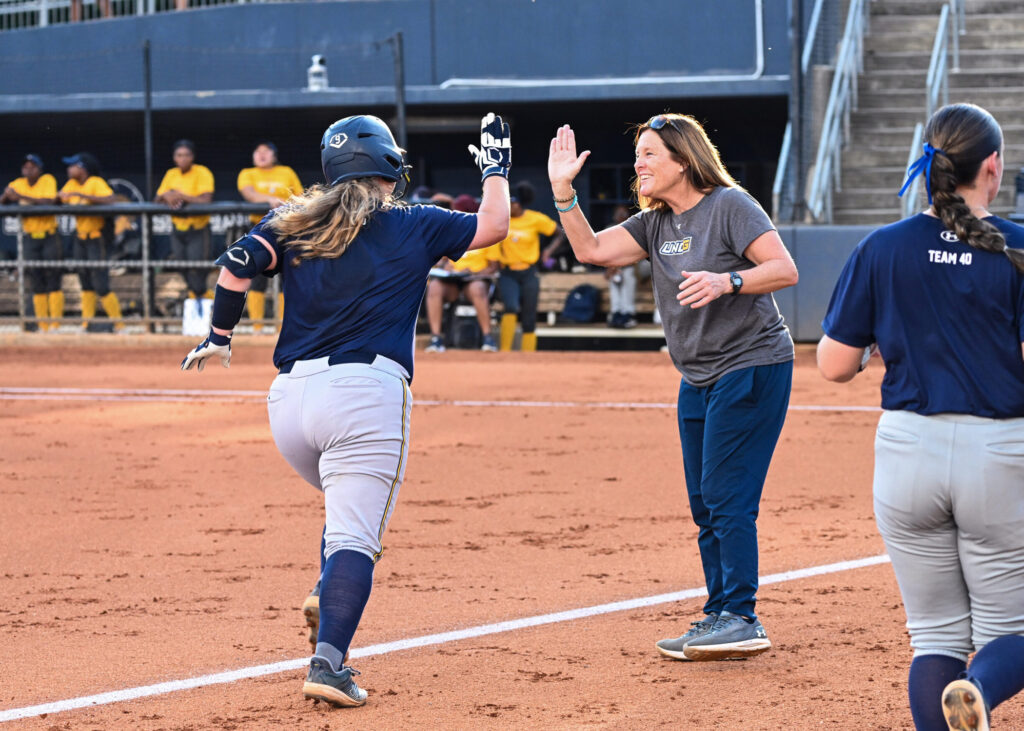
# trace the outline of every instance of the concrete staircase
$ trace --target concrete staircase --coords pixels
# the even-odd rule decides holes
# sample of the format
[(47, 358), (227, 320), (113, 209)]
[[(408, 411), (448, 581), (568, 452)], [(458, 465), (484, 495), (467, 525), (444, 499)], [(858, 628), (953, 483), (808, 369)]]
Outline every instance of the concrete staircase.
[[(900, 199), (896, 195), (904, 179), (915, 123), (925, 122), (925, 82), (942, 3), (938, 0), (872, 0), (869, 33), (865, 40), (865, 70), (860, 79), (858, 109), (851, 116), (851, 140), (843, 152), (842, 189), (834, 195), (834, 222), (838, 224), (882, 224), (898, 220)], [(990, 210), (1003, 217), (1014, 211), (1015, 177), (1024, 165), (1024, 0), (966, 0), (966, 34), (960, 37), (960, 71), (951, 71), (949, 78), (949, 102), (973, 102), (993, 113), (1004, 132), (1004, 177), (999, 195)], [(927, 207), (922, 184), (919, 210)]]

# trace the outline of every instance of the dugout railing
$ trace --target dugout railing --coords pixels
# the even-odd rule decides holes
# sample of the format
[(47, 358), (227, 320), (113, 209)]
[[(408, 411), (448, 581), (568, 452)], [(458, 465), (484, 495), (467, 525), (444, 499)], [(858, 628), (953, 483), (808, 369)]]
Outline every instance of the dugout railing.
[[(166, 205), (150, 203), (121, 203), (89, 206), (41, 205), (30, 206), (0, 205), (0, 217), (14, 217), (19, 219), (16, 227), (6, 227), (17, 242), (15, 259), (0, 260), (0, 267), (13, 272), (17, 315), (0, 312), (0, 325), (18, 324), (23, 329), (27, 323), (40, 321), (58, 325), (81, 323), (81, 317), (39, 318), (28, 311), (29, 287), (27, 274), (30, 269), (55, 268), (72, 273), (84, 269), (107, 269), (138, 271), (141, 280), (138, 293), (138, 311), (123, 319), (126, 324), (141, 325), (148, 331), (182, 324), (182, 317), (158, 313), (154, 300), (156, 275), (170, 271), (179, 272), (185, 269), (215, 269), (213, 261), (232, 239), (249, 229), (248, 215), (265, 214), (268, 209), (267, 204), (243, 202), (216, 202), (207, 204), (194, 204), (173, 213)], [(49, 260), (26, 259), (26, 238), (20, 218), (47, 216), (72, 217), (76, 214), (114, 219), (121, 218), (129, 221), (138, 237), (138, 255), (134, 257), (110, 257), (100, 260), (83, 260), (68, 258)], [(170, 215), (209, 215), (223, 222), (211, 236), (211, 258), (202, 260), (188, 261), (153, 256), (156, 231), (168, 231)], [(273, 325), (272, 318), (256, 322), (244, 319), (244, 325), (262, 324)], [(276, 296), (278, 284), (275, 277), (271, 282), (272, 291)], [(112, 278), (112, 290), (121, 294)]]

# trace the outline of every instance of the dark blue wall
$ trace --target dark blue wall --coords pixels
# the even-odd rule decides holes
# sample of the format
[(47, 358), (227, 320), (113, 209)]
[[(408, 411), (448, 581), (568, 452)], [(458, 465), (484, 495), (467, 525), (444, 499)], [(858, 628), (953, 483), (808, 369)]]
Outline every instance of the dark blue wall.
[[(152, 42), (154, 106), (162, 108), (331, 105), (340, 103), (383, 104), (393, 99), (393, 65), (390, 47), (381, 43), (397, 31), (403, 31), (407, 93), (411, 104), (518, 100), (632, 98), (786, 93), (790, 60), (786, 13), (775, 12), (780, 0), (764, 0), (761, 60), (756, 52), (759, 0), (717, 0), (710, 2), (667, 0), (627, 3), (620, 0), (349, 0), (334, 2), (234, 5), (105, 20), (2, 33), (0, 48), (0, 113), (76, 109), (138, 109), (141, 105), (143, 40)], [(313, 53), (327, 56), (332, 93), (305, 93), (306, 71)], [(499, 79), (496, 87), (451, 82), (466, 79)], [(40, 95), (87, 95), (61, 99), (58, 107)]]

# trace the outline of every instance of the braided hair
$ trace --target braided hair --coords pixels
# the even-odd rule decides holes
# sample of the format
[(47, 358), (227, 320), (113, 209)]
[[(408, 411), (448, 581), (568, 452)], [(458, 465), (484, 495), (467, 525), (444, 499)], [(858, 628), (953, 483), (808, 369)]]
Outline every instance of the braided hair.
[(930, 181), (934, 210), (945, 226), (956, 234), (959, 240), (975, 248), (996, 253), (1004, 253), (1018, 270), (1024, 272), (1024, 250), (1008, 247), (1001, 231), (991, 223), (975, 216), (961, 195), (955, 191), (958, 186), (969, 184), (976, 179), (982, 163), (994, 152), (1002, 154), (1003, 140), (1001, 128), (989, 112), (974, 104), (960, 103), (945, 106), (934, 113), (926, 126), (924, 137), (937, 150), (932, 162)]

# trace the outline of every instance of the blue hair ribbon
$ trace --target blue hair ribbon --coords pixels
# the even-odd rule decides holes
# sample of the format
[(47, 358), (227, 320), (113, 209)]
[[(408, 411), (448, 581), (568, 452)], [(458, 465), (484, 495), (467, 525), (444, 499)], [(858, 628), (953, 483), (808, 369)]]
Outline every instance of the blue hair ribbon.
[(908, 168), (906, 180), (899, 192), (897, 196), (901, 197), (911, 184), (914, 179), (920, 174), (924, 174), (927, 195), (929, 205), (932, 205), (932, 198), (930, 178), (931, 169), (934, 156), (938, 153), (945, 154), (941, 149), (935, 148), (925, 141), (923, 145), (924, 154), (919, 158)]

